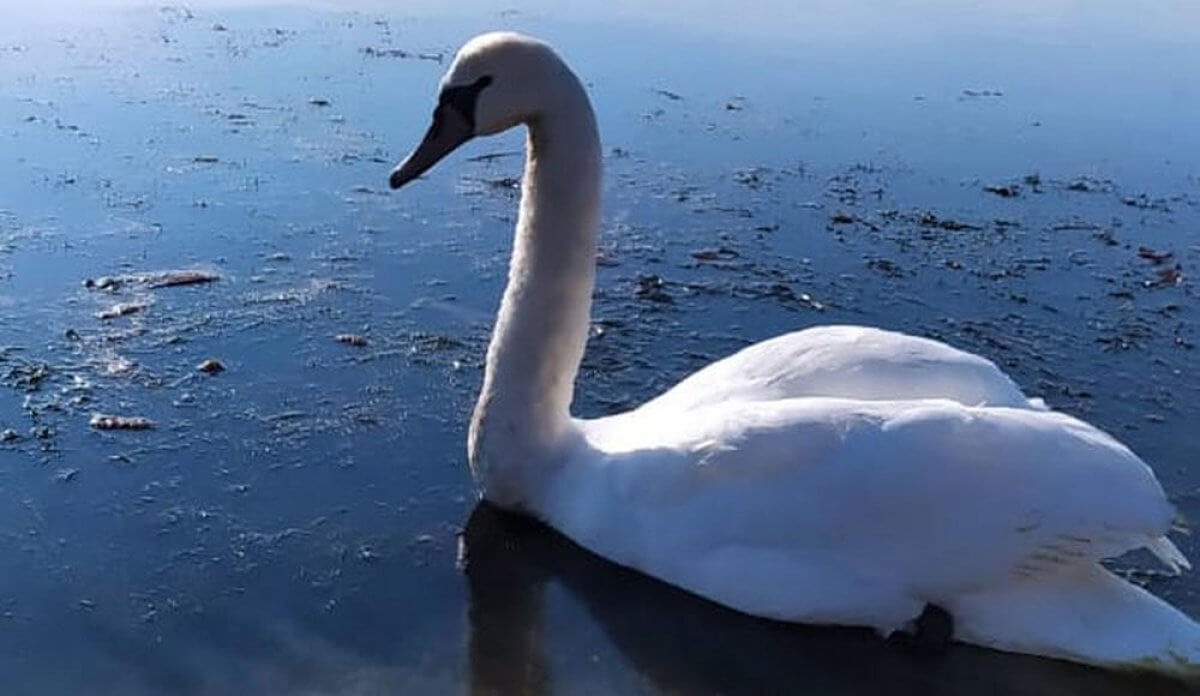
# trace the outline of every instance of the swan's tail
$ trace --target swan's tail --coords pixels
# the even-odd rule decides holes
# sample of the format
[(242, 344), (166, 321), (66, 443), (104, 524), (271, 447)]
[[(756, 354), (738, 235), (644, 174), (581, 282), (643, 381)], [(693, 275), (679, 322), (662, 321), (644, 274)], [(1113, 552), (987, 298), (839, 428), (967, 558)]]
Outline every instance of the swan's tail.
[(1185, 570), (1190, 570), (1192, 566), (1184, 555), (1167, 537), (1163, 536), (1149, 541), (1145, 547), (1149, 550), (1166, 566), (1176, 575)]
[[(1046, 656), (1112, 668), (1142, 669), (1200, 679), (1200, 625), (1178, 610), (1143, 589), (1121, 579), (1096, 564), (1086, 564), (1046, 577), (1015, 580), (1000, 588), (963, 596), (947, 607), (955, 617), (955, 636), (962, 641), (1002, 650)], [(1154, 549), (1156, 554), (1170, 558), (1173, 564), (1186, 567), (1182, 554), (1167, 541), (1168, 547)]]

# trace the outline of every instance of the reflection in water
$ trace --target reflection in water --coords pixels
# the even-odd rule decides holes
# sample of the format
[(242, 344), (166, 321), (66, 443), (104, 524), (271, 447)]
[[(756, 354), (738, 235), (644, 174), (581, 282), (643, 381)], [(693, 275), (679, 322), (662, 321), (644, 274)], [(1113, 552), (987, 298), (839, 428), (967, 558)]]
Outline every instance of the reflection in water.
[(557, 682), (548, 667), (548, 650), (564, 649), (546, 640), (543, 622), (544, 588), (555, 580), (588, 609), (629, 663), (657, 693), (788, 693), (802, 687), (807, 693), (842, 694), (920, 693), (925, 694), (1190, 694), (1188, 686), (1157, 678), (1115, 674), (1062, 662), (1001, 653), (957, 645), (938, 657), (919, 657), (891, 647), (866, 630), (795, 625), (756, 619), (724, 608), (599, 558), (536, 521), (501, 511), (485, 502), (475, 508), (462, 535), (469, 590), (471, 696), (567, 692), (578, 682)]
[(481, 503), (473, 510), (462, 536), (465, 569), (470, 589), (469, 618), (470, 691), (473, 696), (492, 694), (535, 694), (548, 692), (549, 674), (543, 639), (542, 590), (550, 575), (551, 563), (559, 537), (550, 530), (529, 519), (505, 513), (486, 503)]

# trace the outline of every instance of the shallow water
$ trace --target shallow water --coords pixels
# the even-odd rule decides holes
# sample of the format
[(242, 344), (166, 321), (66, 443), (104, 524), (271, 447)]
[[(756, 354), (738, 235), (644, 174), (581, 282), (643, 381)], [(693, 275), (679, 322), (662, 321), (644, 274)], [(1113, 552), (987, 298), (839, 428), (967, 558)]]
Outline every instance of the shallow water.
[[(1173, 693), (1182, 686), (962, 647), (925, 661), (895, 652), (865, 632), (776, 625), (739, 616), (603, 562), (539, 527), (475, 505), (462, 445), (492, 316), (503, 281), (520, 167), (520, 133), (472, 144), (400, 194), (386, 191), (389, 167), (424, 131), (440, 71), (463, 38), (486, 28), (512, 27), (550, 38), (587, 81), (602, 125), (608, 182), (595, 327), (577, 392), (581, 414), (628, 409), (715, 357), (772, 334), (819, 323), (860, 322), (935, 336), (995, 359), (1030, 393), (1117, 434), (1151, 463), (1184, 517), (1199, 519), (1200, 379), (1192, 269), (1200, 257), (1199, 13), (1188, 3), (1062, 5), (921, 2), (905, 9), (774, 2), (647, 10), (634, 3), (413, 6), (195, 2), (187, 8), (53, 0), (45, 10), (15, 9), (0, 26), (0, 131), (5, 167), (0, 199), (0, 427), (16, 436), (0, 443), (0, 655), (7, 693), (726, 693), (812, 690), (817, 693)], [(1195, 616), (1200, 614), (1200, 575), (1166, 579), (1140, 556), (1112, 564)], [(214, 283), (157, 288), (131, 281), (112, 291), (84, 286), (85, 279), (196, 267), (219, 275)], [(151, 431), (98, 431), (87, 425), (94, 412), (151, 418)], [(141, 309), (109, 320), (96, 315), (122, 302)], [(227, 367), (213, 376), (194, 369), (210, 357)], [(1193, 537), (1177, 537), (1186, 554), (1200, 556)], [(361, 347), (334, 340), (347, 332), (367, 338)], [(459, 534), (470, 551), (460, 570)]]

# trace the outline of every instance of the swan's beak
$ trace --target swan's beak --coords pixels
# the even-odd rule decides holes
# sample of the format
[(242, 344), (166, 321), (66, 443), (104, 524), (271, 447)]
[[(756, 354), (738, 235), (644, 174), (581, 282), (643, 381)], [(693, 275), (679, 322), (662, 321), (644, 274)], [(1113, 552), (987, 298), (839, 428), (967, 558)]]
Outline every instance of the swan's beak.
[(389, 181), (391, 189), (397, 189), (421, 175), (454, 150), (474, 136), (474, 128), (456, 109), (439, 106), (434, 115), (433, 122), (419, 144), (391, 173)]

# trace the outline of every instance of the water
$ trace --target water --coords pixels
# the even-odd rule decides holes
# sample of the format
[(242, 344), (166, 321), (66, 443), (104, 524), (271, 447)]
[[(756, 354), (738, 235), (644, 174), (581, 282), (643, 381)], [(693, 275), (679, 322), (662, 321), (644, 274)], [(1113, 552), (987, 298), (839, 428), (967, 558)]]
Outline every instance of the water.
[[(1200, 13), (1190, 4), (1060, 6), (926, 2), (902, 9), (757, 1), (644, 9), (638, 3), (387, 7), (201, 2), (185, 7), (57, 0), (42, 9), (8, 9), (0, 38), (0, 133), (5, 169), (0, 207), (0, 426), (18, 437), (0, 444), (0, 658), (7, 693), (725, 693), (811, 690), (816, 693), (1174, 693), (1180, 686), (962, 647), (939, 659), (912, 659), (863, 632), (778, 625), (742, 617), (600, 561), (544, 529), (476, 505), (464, 457), (465, 426), (506, 265), (521, 134), (473, 143), (402, 193), (386, 192), (387, 170), (425, 130), (436, 82), (457, 45), (476, 31), (509, 26), (551, 39), (584, 76), (596, 105), (606, 149), (606, 208), (594, 332), (577, 391), (583, 415), (628, 409), (709, 361), (754, 340), (815, 323), (860, 322), (940, 337), (998, 361), (1031, 393), (1114, 432), (1151, 462), (1183, 516), (1199, 519), (1200, 380), (1192, 270), (1200, 255), (1200, 84)], [(1200, 615), (1200, 575), (1165, 579), (1137, 556), (1113, 564), (1193, 615)], [(84, 286), (84, 279), (196, 267), (220, 275), (215, 283), (161, 288), (130, 282), (114, 293)], [(87, 425), (94, 411), (153, 419), (151, 431), (96, 431)], [(123, 301), (144, 307), (109, 321), (95, 315)], [(207, 357), (228, 368), (215, 376), (194, 370)], [(365, 347), (335, 341), (344, 332), (365, 336)], [(1200, 556), (1192, 537), (1178, 536), (1185, 553)], [(470, 552), (459, 570), (459, 534)]]

